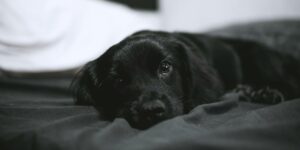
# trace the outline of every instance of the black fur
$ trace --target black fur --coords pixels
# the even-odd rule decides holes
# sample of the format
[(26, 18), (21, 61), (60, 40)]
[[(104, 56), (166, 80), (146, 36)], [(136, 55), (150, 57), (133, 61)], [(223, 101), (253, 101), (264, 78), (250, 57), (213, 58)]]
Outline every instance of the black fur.
[(117, 117), (122, 117), (128, 120), (133, 127), (140, 128), (146, 128), (160, 121), (188, 112), (196, 106), (201, 104), (215, 102), (226, 91), (233, 89), (239, 84), (249, 85), (254, 89), (258, 89), (270, 87), (282, 92), (287, 99), (300, 97), (300, 61), (288, 55), (272, 50), (265, 46), (256, 42), (222, 38), (198, 34), (157, 32), (151, 31), (142, 31), (134, 34), (108, 49), (104, 54), (97, 59), (88, 63), (74, 80), (73, 86), (76, 100), (76, 104), (94, 105), (103, 119), (111, 120)]

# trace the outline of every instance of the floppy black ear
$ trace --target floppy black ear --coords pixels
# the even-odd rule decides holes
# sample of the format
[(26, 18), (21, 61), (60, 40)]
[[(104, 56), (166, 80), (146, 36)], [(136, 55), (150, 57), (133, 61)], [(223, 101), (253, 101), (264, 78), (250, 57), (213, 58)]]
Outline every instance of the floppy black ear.
[(184, 74), (181, 76), (184, 76), (186, 88), (186, 97), (184, 101), (185, 112), (189, 112), (193, 108), (198, 105), (215, 101), (217, 101), (217, 97), (220, 96), (223, 91), (223, 86), (221, 81), (217, 72), (214, 68), (211, 63), (210, 53), (210, 49), (205, 49), (201, 43), (195, 43), (196, 41), (190, 39), (188, 36), (197, 36), (197, 35), (177, 33), (174, 34), (178, 40), (180, 45), (178, 49), (183, 52), (184, 59), (183, 62), (185, 66), (184, 69)]
[(82, 105), (94, 105), (95, 103), (95, 99), (94, 95), (97, 95), (98, 89), (101, 87), (102, 83), (105, 79), (111, 66), (111, 62), (112, 56), (117, 46), (113, 46), (98, 58), (86, 64), (74, 78), (71, 87), (75, 103), (75, 104)]
[(95, 72), (96, 71), (94, 67), (93, 66), (94, 62), (90, 62), (84, 66), (77, 74), (73, 79), (71, 86), (71, 88), (74, 100), (76, 105), (93, 105), (93, 99), (91, 95), (91, 88), (93, 88), (93, 77), (94, 79), (96, 75)]
[(228, 45), (228, 42), (224, 42), (223, 38), (218, 37), (201, 34), (191, 35), (193, 34), (183, 34), (186, 38), (194, 44), (205, 56), (208, 60), (209, 64), (214, 67), (223, 83), (224, 84), (224, 88), (228, 90), (229, 89), (235, 88), (236, 85), (241, 82), (242, 78), (242, 72), (240, 60), (238, 55), (235, 51), (232, 45)]

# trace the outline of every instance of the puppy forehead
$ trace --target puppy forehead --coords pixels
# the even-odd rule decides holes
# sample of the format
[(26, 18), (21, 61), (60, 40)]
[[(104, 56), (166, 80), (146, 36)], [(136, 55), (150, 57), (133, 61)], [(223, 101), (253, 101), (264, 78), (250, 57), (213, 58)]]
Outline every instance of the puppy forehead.
[(171, 54), (167, 47), (155, 41), (143, 40), (140, 40), (136, 41), (130, 41), (124, 44), (115, 54), (113, 58), (114, 62), (118, 62), (117, 64), (133, 66), (139, 67), (137, 66), (144, 67), (149, 67), (152, 65), (157, 65), (164, 59), (168, 56), (172, 55)]

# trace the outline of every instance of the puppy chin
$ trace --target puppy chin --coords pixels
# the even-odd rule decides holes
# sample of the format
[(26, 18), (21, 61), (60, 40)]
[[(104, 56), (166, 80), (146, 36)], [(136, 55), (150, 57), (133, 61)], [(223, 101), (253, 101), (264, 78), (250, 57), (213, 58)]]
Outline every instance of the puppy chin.
[(132, 116), (129, 120), (129, 118), (127, 119), (130, 125), (134, 128), (140, 129), (142, 130), (147, 129), (159, 123), (160, 122), (161, 122), (170, 118), (171, 117), (163, 116), (160, 118), (156, 118), (154, 119), (150, 117), (146, 116)]
[(125, 118), (131, 126), (132, 127), (137, 129), (141, 129), (142, 130), (147, 129), (156, 124), (160, 122), (168, 119), (171, 118), (171, 117), (165, 114), (160, 116), (154, 117), (151, 114), (147, 115), (143, 115), (140, 113), (136, 111), (130, 111), (125, 115), (119, 117)]

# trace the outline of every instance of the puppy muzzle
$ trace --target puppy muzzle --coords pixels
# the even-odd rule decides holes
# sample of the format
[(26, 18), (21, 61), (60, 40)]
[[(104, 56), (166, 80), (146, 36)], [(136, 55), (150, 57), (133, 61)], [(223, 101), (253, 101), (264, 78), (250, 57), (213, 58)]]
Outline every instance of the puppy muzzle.
[(164, 102), (158, 99), (149, 101), (145, 102), (142, 102), (138, 105), (137, 105), (135, 109), (136, 110), (136, 114), (132, 119), (134, 127), (135, 126), (139, 128), (147, 128), (167, 118), (167, 111), (166, 106)]

